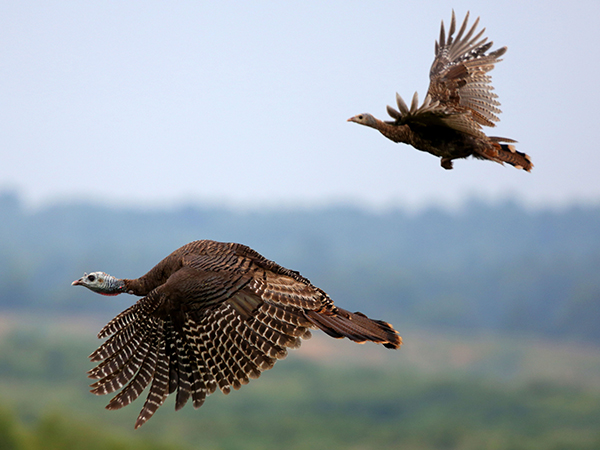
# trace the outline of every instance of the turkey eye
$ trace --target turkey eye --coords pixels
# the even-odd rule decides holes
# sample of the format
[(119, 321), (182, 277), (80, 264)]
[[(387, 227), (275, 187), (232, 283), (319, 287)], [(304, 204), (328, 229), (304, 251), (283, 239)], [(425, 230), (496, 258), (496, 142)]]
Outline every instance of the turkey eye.
[(89, 281), (91, 282), (95, 281), (95, 276), (93, 275), (89, 275), (88, 278)]

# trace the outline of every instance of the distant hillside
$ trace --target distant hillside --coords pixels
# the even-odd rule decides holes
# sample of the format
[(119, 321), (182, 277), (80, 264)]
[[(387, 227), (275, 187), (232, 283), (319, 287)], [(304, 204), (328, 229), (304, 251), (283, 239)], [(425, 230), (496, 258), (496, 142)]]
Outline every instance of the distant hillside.
[(396, 210), (378, 214), (351, 207), (275, 210), (243, 212), (197, 206), (174, 209), (150, 210), (112, 209), (96, 205), (62, 204), (27, 213), (14, 193), (0, 193), (0, 308), (62, 312), (69, 310), (97, 312), (120, 310), (135, 298), (106, 299), (69, 285), (85, 271), (102, 270), (121, 277), (138, 277), (177, 247), (194, 239), (212, 239), (245, 243), (280, 264), (299, 271), (329, 293), (342, 306), (401, 323), (470, 330), (490, 329), (558, 335), (600, 341), (600, 207), (574, 207), (562, 210), (529, 210), (512, 203), (493, 205), (473, 202), (454, 214), (434, 207), (418, 213)]

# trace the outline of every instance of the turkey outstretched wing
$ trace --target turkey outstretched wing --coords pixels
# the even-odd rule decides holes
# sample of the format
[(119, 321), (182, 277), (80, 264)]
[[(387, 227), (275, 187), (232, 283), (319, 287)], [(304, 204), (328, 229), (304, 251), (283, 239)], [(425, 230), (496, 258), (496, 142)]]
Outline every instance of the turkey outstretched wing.
[(213, 256), (200, 256), (188, 255), (182, 268), (171, 275), (165, 283), (112, 320), (98, 336), (110, 338), (90, 356), (100, 364), (89, 372), (89, 376), (97, 380), (92, 386), (92, 392), (99, 395), (120, 391), (107, 405), (107, 409), (119, 409), (131, 403), (150, 385), (148, 396), (136, 422), (136, 428), (146, 422), (163, 403), (169, 394), (177, 391), (176, 409), (181, 409), (190, 398), (196, 408), (202, 405), (206, 397), (218, 388), (226, 394), (248, 383), (251, 378), (258, 378), (261, 372), (272, 368), (275, 362), (286, 357), (288, 348), (299, 348), (302, 339), (311, 338), (310, 329), (316, 326), (303, 314), (303, 308), (313, 309), (321, 306), (322, 291), (306, 282), (258, 268), (246, 257), (234, 258), (237, 262), (216, 264)]
[(346, 337), (356, 342), (374, 341), (390, 348), (400, 348), (401, 338), (388, 322), (369, 319), (361, 313), (351, 313), (335, 306), (326, 293), (313, 285), (298, 273), (284, 268), (244, 246), (227, 245), (232, 251), (205, 253), (186, 250), (177, 264), (179, 268), (170, 274), (166, 281), (106, 325), (98, 336), (109, 339), (89, 357), (100, 364), (89, 372), (89, 377), (97, 380), (92, 386), (92, 392), (99, 395), (120, 391), (107, 405), (107, 409), (119, 409), (131, 403), (149, 386), (147, 398), (136, 422), (136, 428), (145, 423), (159, 408), (169, 394), (177, 391), (175, 408), (180, 410), (190, 398), (195, 408), (201, 407), (206, 397), (218, 388), (226, 394), (260, 376), (261, 372), (272, 368), (276, 361), (286, 357), (288, 348), (298, 348), (302, 339), (311, 338), (310, 328), (320, 328), (331, 336), (338, 338)]
[(480, 19), (478, 17), (467, 32), (468, 12), (456, 36), (456, 18), (453, 10), (449, 31), (447, 35), (442, 21), (440, 37), (435, 46), (435, 58), (430, 70), (430, 83), (428, 94), (432, 100), (439, 102), (439, 106), (448, 116), (442, 120), (452, 128), (478, 136), (482, 126), (493, 126), (499, 120), (496, 114), (500, 113), (499, 103), (491, 85), (491, 76), (487, 74), (494, 68), (494, 64), (502, 60), (500, 58), (508, 49), (504, 47), (486, 54), (494, 42), (487, 42), (487, 37), (482, 37), (485, 29), (475, 32)]

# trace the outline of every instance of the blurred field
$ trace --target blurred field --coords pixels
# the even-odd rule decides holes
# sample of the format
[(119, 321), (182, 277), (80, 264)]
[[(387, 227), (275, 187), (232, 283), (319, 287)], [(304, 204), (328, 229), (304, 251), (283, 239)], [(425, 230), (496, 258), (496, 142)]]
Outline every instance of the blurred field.
[[(458, 334), (427, 329), (399, 329), (404, 341), (400, 351), (391, 351), (380, 346), (368, 344), (356, 344), (344, 339), (333, 339), (318, 331), (314, 331), (311, 339), (305, 340), (299, 350), (290, 351), (288, 358), (311, 361), (318, 365), (398, 368), (415, 371), (430, 376), (467, 375), (484, 377), (507, 383), (520, 383), (532, 380), (541, 380), (559, 384), (600, 390), (600, 347), (593, 343), (561, 338), (552, 339), (536, 336), (491, 332)], [(29, 335), (43, 336), (51, 342), (70, 341), (87, 345), (90, 354), (102, 341), (95, 339), (96, 334), (111, 317), (82, 315), (51, 317), (37, 317), (33, 315), (8, 313), (0, 316), (0, 343), (15, 333)]]
[[(102, 448), (117, 448), (116, 444), (146, 448), (162, 448), (235, 449), (320, 448), (381, 449), (394, 448), (435, 449), (519, 449), (600, 448), (600, 348), (586, 344), (520, 336), (444, 334), (422, 329), (402, 330), (405, 345), (397, 352), (374, 345), (359, 345), (329, 338), (319, 332), (259, 379), (226, 397), (219, 392), (209, 397), (203, 407), (196, 411), (189, 405), (176, 414), (172, 397), (142, 429), (133, 432), (133, 424), (143, 402), (140, 398), (132, 405), (117, 412), (103, 409), (109, 399), (88, 394), (86, 372), (92, 366), (86, 359), (99, 343), (94, 337), (106, 318), (85, 316), (45, 317), (6, 314), (0, 321), (0, 400), (7, 415), (28, 435), (37, 436), (44, 431), (46, 445), (56, 438), (60, 448), (85, 448), (86, 439), (93, 439)], [(37, 449), (35, 442), (25, 439), (18, 448)]]

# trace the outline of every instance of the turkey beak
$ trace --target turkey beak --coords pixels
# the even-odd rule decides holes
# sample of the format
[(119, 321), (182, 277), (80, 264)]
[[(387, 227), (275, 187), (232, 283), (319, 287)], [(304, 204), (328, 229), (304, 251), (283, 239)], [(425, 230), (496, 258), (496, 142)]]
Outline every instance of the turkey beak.
[(81, 282), (81, 278), (72, 282), (72, 286), (75, 286), (83, 284)]

